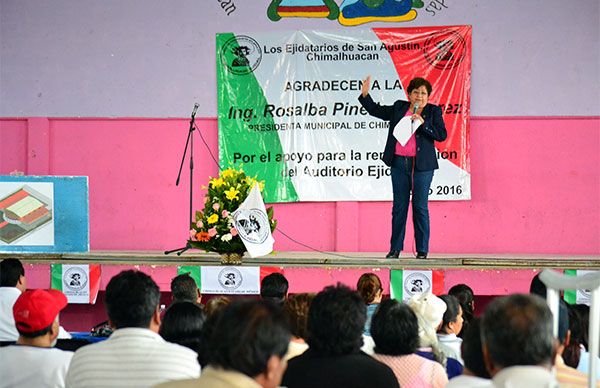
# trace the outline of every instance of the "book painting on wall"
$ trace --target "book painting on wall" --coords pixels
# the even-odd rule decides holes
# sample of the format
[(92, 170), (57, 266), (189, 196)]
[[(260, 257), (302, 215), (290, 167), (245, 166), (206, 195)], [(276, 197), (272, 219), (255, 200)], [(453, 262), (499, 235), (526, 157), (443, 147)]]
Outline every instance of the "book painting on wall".
[(54, 245), (53, 198), (53, 182), (0, 182), (0, 245)]

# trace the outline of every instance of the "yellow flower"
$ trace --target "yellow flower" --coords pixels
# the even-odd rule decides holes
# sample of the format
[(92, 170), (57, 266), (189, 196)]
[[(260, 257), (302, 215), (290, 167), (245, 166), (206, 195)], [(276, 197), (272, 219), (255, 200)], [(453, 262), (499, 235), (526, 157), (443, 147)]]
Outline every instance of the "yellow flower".
[(255, 179), (251, 177), (246, 177), (245, 179), (245, 183), (251, 188), (252, 188), (255, 182)]
[(227, 199), (231, 200), (235, 199), (239, 199), (238, 194), (240, 193), (239, 190), (236, 189), (232, 187), (224, 192), (227, 198)]
[(223, 185), (224, 184), (224, 180), (221, 178), (215, 178), (211, 180), (210, 183), (213, 188), (217, 188)]
[(220, 217), (216, 214), (212, 214), (212, 215), (208, 217), (207, 221), (209, 224), (213, 224), (217, 222), (219, 218)]
[(221, 175), (223, 178), (232, 177), (234, 176), (234, 170), (230, 169), (232, 168), (225, 169), (227, 170), (222, 171)]
[(262, 192), (265, 186), (265, 182), (264, 181), (260, 181), (259, 184), (259, 190)]

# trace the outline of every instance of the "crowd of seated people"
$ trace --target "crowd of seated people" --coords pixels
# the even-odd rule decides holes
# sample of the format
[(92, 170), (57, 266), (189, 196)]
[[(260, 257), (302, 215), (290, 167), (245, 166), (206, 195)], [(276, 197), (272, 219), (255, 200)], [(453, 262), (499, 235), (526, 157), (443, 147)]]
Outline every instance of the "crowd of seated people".
[[(108, 320), (113, 332), (106, 340), (84, 346), (73, 352), (54, 348), (60, 331), (59, 317), (68, 300), (59, 290), (26, 290), (23, 270), (18, 261), (6, 260), (2, 263), (2, 286), (0, 290), (0, 304), (3, 308), (0, 333), (8, 333), (6, 325), (13, 325), (18, 337), (0, 346), (0, 387), (262, 387), (527, 387), (587, 387), (587, 377), (580, 363), (587, 356), (587, 322), (589, 310), (579, 305), (569, 305), (564, 313), (559, 313), (559, 336), (555, 339), (552, 332), (552, 315), (544, 299), (534, 294), (516, 294), (495, 298), (478, 319), (474, 315), (474, 294), (467, 285), (456, 285), (452, 294), (437, 296), (429, 292), (413, 295), (405, 301), (386, 298), (381, 281), (374, 273), (363, 274), (354, 290), (341, 284), (326, 287), (317, 294), (302, 293), (288, 294), (289, 285), (282, 273), (271, 274), (263, 279), (264, 291), (259, 298), (213, 297), (201, 305), (202, 296), (193, 278), (187, 274), (177, 276), (171, 283), (173, 302), (161, 315), (159, 287), (151, 277), (140, 271), (125, 270), (111, 278), (106, 288), (105, 303)], [(373, 342), (367, 353), (362, 350), (366, 338)]]

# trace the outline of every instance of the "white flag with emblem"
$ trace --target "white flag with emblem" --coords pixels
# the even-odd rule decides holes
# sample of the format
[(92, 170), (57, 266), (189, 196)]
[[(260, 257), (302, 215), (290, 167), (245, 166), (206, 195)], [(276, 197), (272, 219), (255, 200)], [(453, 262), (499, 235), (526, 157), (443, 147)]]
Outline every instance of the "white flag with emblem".
[(274, 240), (272, 236), (268, 217), (258, 184), (254, 184), (247, 198), (233, 214), (234, 224), (250, 256), (254, 258), (266, 255), (273, 251)]

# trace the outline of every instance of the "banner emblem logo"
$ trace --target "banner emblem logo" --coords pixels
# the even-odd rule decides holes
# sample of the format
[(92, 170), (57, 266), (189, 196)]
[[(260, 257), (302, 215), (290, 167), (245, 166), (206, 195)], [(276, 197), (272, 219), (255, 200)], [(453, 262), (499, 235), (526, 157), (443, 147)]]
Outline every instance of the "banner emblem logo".
[(270, 230), (269, 221), (267, 216), (263, 211), (253, 208), (251, 209), (239, 209), (234, 216), (239, 225), (238, 232), (243, 240), (256, 244), (260, 244), (267, 240)]
[(411, 296), (416, 294), (420, 294), (431, 290), (431, 284), (429, 279), (424, 275), (420, 273), (413, 273), (406, 277), (404, 284), (404, 290), (407, 296)]
[(243, 281), (242, 273), (237, 269), (233, 267), (227, 267), (221, 271), (218, 276), (218, 280), (222, 287), (229, 289), (236, 289), (240, 287)]
[(85, 271), (78, 267), (71, 267), (64, 273), (63, 278), (63, 284), (65, 288), (69, 290), (74, 292), (78, 292), (84, 289), (87, 285), (88, 281), (88, 277)]
[(449, 70), (459, 65), (466, 55), (466, 44), (465, 40), (460, 34), (455, 31), (450, 31), (442, 31), (431, 36), (426, 41), (423, 48), (424, 56), (429, 63), (437, 69), (442, 70)]
[(262, 51), (259, 44), (251, 37), (244, 35), (238, 35), (228, 40), (223, 46), (220, 53), (221, 61), (231, 73), (238, 75), (243, 75), (251, 73), (258, 67), (262, 59)]

